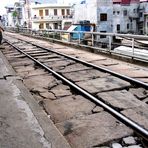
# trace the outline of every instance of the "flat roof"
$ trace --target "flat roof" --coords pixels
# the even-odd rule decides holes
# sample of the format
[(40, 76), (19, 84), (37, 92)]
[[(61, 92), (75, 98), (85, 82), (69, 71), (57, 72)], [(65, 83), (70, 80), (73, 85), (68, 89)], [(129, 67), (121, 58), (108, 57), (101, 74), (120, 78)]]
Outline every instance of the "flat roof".
[(35, 4), (37, 5), (32, 5), (33, 10), (34, 9), (43, 8), (66, 8), (64, 7), (68, 8), (71, 8), (73, 6), (69, 5), (57, 4)]

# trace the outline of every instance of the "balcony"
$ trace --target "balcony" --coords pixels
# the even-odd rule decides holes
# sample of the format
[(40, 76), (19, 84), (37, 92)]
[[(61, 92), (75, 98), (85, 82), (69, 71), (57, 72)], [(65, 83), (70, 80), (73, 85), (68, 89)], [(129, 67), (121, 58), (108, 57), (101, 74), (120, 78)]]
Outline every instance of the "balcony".
[(59, 16), (51, 15), (49, 16), (35, 16), (32, 18), (33, 22), (37, 22), (48, 21), (49, 23), (49, 21), (53, 22), (57, 21), (61, 21), (65, 19), (70, 19), (73, 17), (71, 15), (63, 16)]
[(139, 17), (138, 13), (129, 13), (129, 18), (138, 19)]

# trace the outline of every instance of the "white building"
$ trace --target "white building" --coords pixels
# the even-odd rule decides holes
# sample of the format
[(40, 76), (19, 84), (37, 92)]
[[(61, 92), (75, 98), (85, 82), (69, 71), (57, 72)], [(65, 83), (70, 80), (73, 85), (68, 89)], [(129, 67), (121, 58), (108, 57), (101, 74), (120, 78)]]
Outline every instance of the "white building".
[(64, 27), (62, 22), (64, 21), (67, 22), (72, 22), (71, 7), (70, 5), (66, 5), (62, 4), (61, 5), (57, 4), (36, 4), (38, 5), (33, 5), (31, 6), (32, 14), (32, 28), (35, 29), (63, 29)]
[(76, 5), (75, 7), (74, 16), (74, 23), (78, 23), (80, 21), (84, 20), (88, 20), (91, 22), (89, 23), (94, 23), (96, 26), (96, 31), (101, 32), (112, 32), (112, 23), (113, 11), (113, 7), (112, 0), (88, 0), (86, 1)]
[(14, 27), (15, 25), (15, 23), (13, 19), (14, 6), (12, 5), (8, 5), (4, 8), (6, 8), (7, 16), (6, 22), (6, 26), (10, 26)]

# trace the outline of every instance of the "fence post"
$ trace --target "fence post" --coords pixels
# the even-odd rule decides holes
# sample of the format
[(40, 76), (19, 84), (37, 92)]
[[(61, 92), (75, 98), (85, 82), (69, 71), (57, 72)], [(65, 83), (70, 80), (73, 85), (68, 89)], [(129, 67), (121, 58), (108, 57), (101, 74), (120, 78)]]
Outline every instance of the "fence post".
[(94, 34), (92, 34), (92, 46), (94, 46)]
[(132, 60), (134, 57), (134, 38), (132, 38), (132, 57), (133, 55)]
[(109, 37), (109, 51), (111, 54), (112, 44), (112, 39), (110, 35)]
[(78, 32), (79, 38), (79, 45), (81, 42), (81, 36), (80, 32)]

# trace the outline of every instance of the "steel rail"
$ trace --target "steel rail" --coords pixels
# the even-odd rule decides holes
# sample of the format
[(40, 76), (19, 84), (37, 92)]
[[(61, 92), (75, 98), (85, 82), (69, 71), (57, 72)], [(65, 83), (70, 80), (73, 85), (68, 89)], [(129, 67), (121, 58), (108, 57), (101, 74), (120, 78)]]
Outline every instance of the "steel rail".
[(67, 55), (63, 53), (61, 53), (57, 51), (51, 50), (53, 49), (46, 48), (41, 46), (28, 41), (24, 41), (26, 42), (33, 45), (37, 47), (48, 51), (51, 52), (55, 53), (62, 56), (66, 57), (75, 61), (79, 62), (88, 66), (90, 66), (98, 70), (109, 73), (112, 75), (113, 75), (119, 78), (129, 82), (133, 84), (136, 84), (137, 85), (145, 88), (148, 89), (148, 84), (146, 83), (135, 79), (124, 75), (114, 71), (107, 69), (103, 67), (99, 66), (96, 65), (82, 60), (71, 56)]
[(82, 94), (88, 98), (92, 101), (93, 101), (101, 106), (106, 110), (112, 114), (114, 116), (125, 124), (133, 129), (138, 133), (145, 139), (148, 140), (148, 130), (142, 127), (135, 122), (131, 120), (124, 115), (118, 112), (114, 109), (100, 100), (77, 85), (73, 83), (69, 80), (63, 76), (49, 68), (48, 66), (42, 63), (34, 58), (17, 47), (8, 41), (5, 41), (17, 50), (22, 53), (35, 62), (45, 69), (50, 72), (57, 77), (68, 84), (69, 85), (80, 92)]

